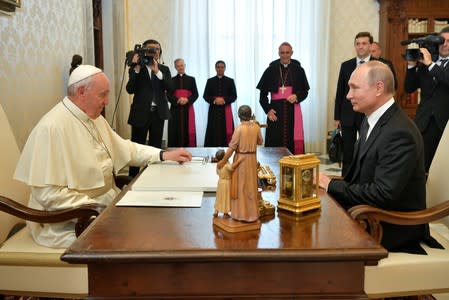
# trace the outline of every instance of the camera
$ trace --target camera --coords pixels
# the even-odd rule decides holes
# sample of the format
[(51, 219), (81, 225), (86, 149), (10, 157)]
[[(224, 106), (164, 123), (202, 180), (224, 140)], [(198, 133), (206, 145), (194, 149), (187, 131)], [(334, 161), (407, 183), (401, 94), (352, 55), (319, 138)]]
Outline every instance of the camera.
[(425, 48), (430, 52), (433, 62), (437, 59), (439, 55), (439, 45), (444, 44), (444, 38), (438, 35), (430, 35), (422, 37), (400, 41), (401, 45), (408, 45), (412, 43), (417, 43), (419, 48), (415, 48), (406, 49), (403, 57), (408, 61), (416, 61), (423, 58), (422, 54), (419, 49), (420, 48)]
[[(146, 65), (152, 65), (153, 63), (154, 56), (157, 52), (158, 49), (154, 48), (143, 48), (140, 44), (136, 44), (134, 48), (134, 50), (131, 50), (126, 53), (126, 63), (129, 67), (133, 67), (137, 65), (141, 65), (142, 67)], [(137, 63), (133, 63), (132, 60), (133, 56), (137, 53), (139, 55), (139, 59), (138, 59)]]

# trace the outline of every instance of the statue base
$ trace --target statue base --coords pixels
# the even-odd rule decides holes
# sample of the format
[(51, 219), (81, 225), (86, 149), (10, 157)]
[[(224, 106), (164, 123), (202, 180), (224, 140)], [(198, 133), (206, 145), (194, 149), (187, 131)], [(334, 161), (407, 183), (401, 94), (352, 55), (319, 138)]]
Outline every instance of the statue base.
[(233, 233), (249, 231), (255, 230), (259, 230), (261, 226), (261, 221), (257, 220), (253, 222), (243, 222), (232, 219), (230, 216), (224, 216), (222, 217), (214, 217), (213, 222), (214, 225), (218, 227), (227, 232)]
[(259, 209), (260, 217), (269, 216), (271, 216), (275, 214), (275, 207), (269, 202), (265, 200), (261, 199), (260, 201), (259, 199)]
[(259, 213), (261, 218), (267, 216), (274, 216), (275, 212), (275, 207), (270, 202), (263, 199), (262, 196), (262, 188), (258, 188), (258, 192), (259, 208)]

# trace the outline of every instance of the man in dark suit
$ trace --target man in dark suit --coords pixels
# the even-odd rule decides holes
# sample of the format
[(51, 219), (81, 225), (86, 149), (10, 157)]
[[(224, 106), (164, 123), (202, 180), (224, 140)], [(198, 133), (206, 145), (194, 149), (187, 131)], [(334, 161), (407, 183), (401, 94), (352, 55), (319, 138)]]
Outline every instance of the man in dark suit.
[[(132, 64), (129, 70), (129, 80), (126, 86), (127, 93), (134, 94), (133, 101), (131, 105), (128, 122), (131, 126), (131, 141), (142, 144), (146, 144), (147, 137), (149, 133), (149, 145), (154, 147), (161, 148), (164, 123), (170, 116), (166, 94), (172, 92), (172, 83), (170, 71), (168, 67), (158, 62), (161, 52), (162, 54), (161, 45), (156, 40), (148, 40), (143, 43), (142, 47), (150, 50), (146, 53), (144, 57), (139, 57), (139, 53), (135, 53), (132, 59)], [(129, 176), (135, 176), (138, 172), (140, 168), (130, 167)], [(144, 64), (138, 63), (143, 60)]]
[[(393, 96), (394, 92), (393, 75), (387, 65), (377, 61), (371, 61), (357, 68), (350, 77), (348, 98), (353, 107), (354, 111), (364, 114), (360, 137), (355, 146), (355, 156), (344, 179), (332, 179), (321, 173), (319, 177), (320, 187), (324, 188), (331, 195), (346, 209), (359, 204), (367, 204), (384, 209), (402, 211), (414, 211), (426, 208), (425, 189), (424, 151), (422, 138), (415, 124), (395, 102)], [(426, 225), (403, 226), (384, 224), (383, 231), (382, 245), (390, 251), (404, 251), (422, 254), (424, 250), (419, 246), (419, 241), (432, 242)]]
[(342, 63), (339, 74), (335, 101), (334, 114), (335, 126), (336, 128), (340, 127), (342, 131), (343, 149), (342, 175), (345, 175), (352, 160), (354, 151), (354, 146), (357, 136), (357, 132), (360, 126), (363, 114), (354, 111), (350, 102), (345, 98), (349, 90), (348, 83), (350, 77), (352, 73), (357, 66), (371, 60), (370, 52), (370, 48), (373, 41), (373, 38), (369, 32), (359, 32), (355, 37), (354, 42), (354, 46), (357, 56)]
[(420, 48), (423, 57), (418, 62), (414, 61), (409, 61), (405, 79), (405, 91), (410, 94), (419, 88), (421, 89), (420, 98), (421, 99), (416, 111), (415, 121), (423, 137), (424, 142), (425, 164), (426, 171), (429, 170), (432, 160), (446, 124), (449, 118), (449, 64), (447, 60), (449, 59), (449, 27), (444, 27), (440, 33), (444, 39), (444, 43), (439, 46), (439, 57), (433, 62), (431, 53), (425, 48)]

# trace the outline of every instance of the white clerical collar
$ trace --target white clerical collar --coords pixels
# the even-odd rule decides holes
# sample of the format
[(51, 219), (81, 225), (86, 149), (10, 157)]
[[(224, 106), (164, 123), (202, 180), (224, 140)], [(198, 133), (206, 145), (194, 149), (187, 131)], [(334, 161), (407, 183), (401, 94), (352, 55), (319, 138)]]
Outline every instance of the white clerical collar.
[(89, 118), (90, 119), (86, 113), (84, 112), (75, 104), (67, 97), (65, 97), (62, 101), (64, 105), (72, 113), (79, 119), (85, 122), (88, 122)]

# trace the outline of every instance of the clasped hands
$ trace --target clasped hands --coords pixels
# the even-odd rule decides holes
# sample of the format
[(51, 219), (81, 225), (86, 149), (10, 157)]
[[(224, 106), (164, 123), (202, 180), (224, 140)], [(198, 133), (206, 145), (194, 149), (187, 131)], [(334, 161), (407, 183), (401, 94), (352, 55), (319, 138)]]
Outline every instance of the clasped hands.
[(225, 103), (225, 99), (222, 97), (216, 97), (213, 102), (215, 105), (224, 105)]
[[(277, 113), (274, 109), (270, 109), (270, 110), (267, 114), (268, 119), (273, 122), (277, 121), (277, 118), (276, 113)], [(289, 103), (294, 104), (298, 102), (296, 94), (293, 94), (286, 98), (286, 99)]]
[(177, 104), (182, 105), (184, 105), (188, 103), (188, 98), (184, 97), (180, 97), (179, 99), (178, 97)]

